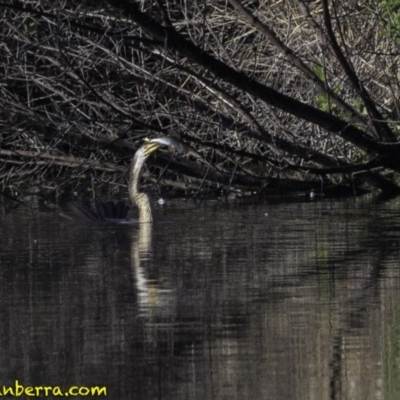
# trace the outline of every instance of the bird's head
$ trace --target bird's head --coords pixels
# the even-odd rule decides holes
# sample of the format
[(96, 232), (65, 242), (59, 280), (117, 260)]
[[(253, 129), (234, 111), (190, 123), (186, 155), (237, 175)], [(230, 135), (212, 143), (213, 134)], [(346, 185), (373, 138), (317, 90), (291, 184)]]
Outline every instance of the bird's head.
[(163, 146), (172, 148), (176, 150), (180, 150), (181, 143), (177, 139), (166, 137), (161, 137), (157, 138), (151, 139), (146, 138), (143, 143), (139, 151), (141, 157), (145, 159), (149, 157), (153, 153)]
[(161, 137), (150, 139), (145, 139), (144, 144), (146, 144), (151, 145), (149, 144), (156, 145), (157, 143), (158, 147), (156, 149), (160, 148), (161, 146), (165, 146), (170, 148), (173, 149), (178, 152), (183, 153), (185, 152), (185, 146), (181, 141), (174, 137), (161, 136)]
[(143, 154), (145, 158), (146, 158), (156, 151), (161, 147), (161, 144), (157, 143), (158, 142), (153, 142), (149, 140), (145, 140), (142, 146)]
[(164, 136), (162, 137), (154, 138), (152, 139), (146, 138), (140, 148), (136, 152), (133, 159), (131, 172), (132, 176), (132, 180), (137, 182), (139, 178), (140, 171), (145, 161), (152, 153), (156, 152), (159, 148), (164, 146), (173, 149), (178, 152), (182, 152), (185, 146), (177, 139)]

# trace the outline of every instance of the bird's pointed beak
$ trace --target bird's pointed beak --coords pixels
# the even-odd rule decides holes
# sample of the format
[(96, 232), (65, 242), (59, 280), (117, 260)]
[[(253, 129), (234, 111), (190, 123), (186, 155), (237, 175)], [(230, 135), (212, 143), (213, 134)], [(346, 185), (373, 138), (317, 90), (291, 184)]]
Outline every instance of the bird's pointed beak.
[(145, 139), (146, 143), (153, 144), (159, 144), (159, 147), (164, 146), (166, 146), (175, 150), (183, 153), (185, 150), (184, 144), (177, 139), (173, 137), (169, 137), (163, 136), (164, 137), (160, 137), (152, 139)]
[(158, 143), (153, 143), (149, 141), (146, 141), (143, 145), (146, 157), (147, 156), (148, 156), (160, 148), (162, 146)]

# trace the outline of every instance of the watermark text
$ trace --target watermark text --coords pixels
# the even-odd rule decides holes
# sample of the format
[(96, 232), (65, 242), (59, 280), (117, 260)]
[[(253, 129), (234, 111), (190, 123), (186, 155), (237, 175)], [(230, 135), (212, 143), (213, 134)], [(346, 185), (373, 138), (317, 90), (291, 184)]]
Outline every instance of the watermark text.
[(16, 380), (14, 386), (0, 386), (0, 397), (20, 397), (24, 396), (31, 397), (42, 397), (55, 396), (63, 397), (86, 396), (107, 396), (107, 388), (104, 386), (93, 386), (89, 387), (85, 386), (71, 386), (67, 389), (63, 389), (59, 386), (25, 386), (21, 384)]

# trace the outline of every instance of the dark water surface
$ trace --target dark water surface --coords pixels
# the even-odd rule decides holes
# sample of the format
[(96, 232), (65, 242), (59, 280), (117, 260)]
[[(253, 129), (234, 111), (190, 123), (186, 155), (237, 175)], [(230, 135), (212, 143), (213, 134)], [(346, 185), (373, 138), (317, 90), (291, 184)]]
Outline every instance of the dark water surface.
[(64, 223), (55, 214), (4, 203), (0, 204), (0, 385), (12, 385), (16, 379), (25, 386), (48, 385), (64, 387), (101, 385), (107, 387), (108, 399), (127, 399), (400, 399), (400, 203), (398, 199), (382, 202), (365, 198), (338, 202), (325, 201), (284, 204), (209, 203), (200, 206), (176, 202), (156, 211), (154, 227), (101, 227)]

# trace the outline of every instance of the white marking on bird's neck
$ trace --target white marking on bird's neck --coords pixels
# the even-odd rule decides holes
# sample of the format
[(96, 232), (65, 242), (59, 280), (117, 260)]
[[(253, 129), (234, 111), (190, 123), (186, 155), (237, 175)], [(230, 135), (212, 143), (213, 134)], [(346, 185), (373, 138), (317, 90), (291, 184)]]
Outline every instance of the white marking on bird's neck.
[(139, 213), (139, 222), (153, 222), (151, 204), (148, 197), (146, 193), (139, 192), (139, 182), (142, 170), (144, 163), (147, 158), (145, 151), (143, 146), (136, 151), (132, 162), (129, 179), (129, 183), (128, 187), (129, 193), (132, 203), (138, 207)]

